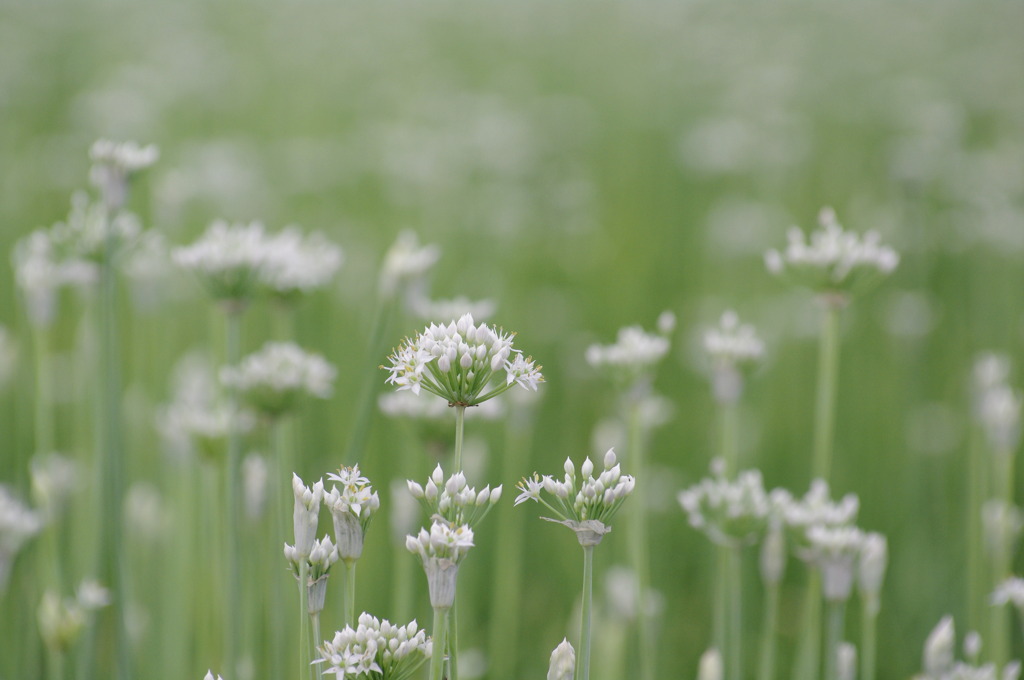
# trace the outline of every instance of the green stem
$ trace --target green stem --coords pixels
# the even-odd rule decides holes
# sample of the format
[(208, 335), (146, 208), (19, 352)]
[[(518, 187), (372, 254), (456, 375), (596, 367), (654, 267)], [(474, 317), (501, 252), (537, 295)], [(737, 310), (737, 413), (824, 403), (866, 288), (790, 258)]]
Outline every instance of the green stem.
[(875, 680), (876, 670), (877, 617), (878, 609), (877, 602), (872, 602), (864, 599), (861, 614), (861, 634), (859, 659), (861, 680)]
[(731, 666), (728, 645), (728, 609), (729, 599), (728, 595), (729, 549), (723, 545), (715, 545), (716, 559), (713, 630), (713, 645), (720, 653), (724, 662)]
[(975, 427), (971, 439), (968, 466), (968, 493), (966, 517), (967, 533), (968, 617), (968, 630), (981, 630), (986, 600), (986, 580), (985, 549), (982, 534), (982, 505), (987, 495), (987, 454), (980, 429)]
[(844, 602), (840, 600), (828, 601), (827, 608), (828, 612), (826, 657), (825, 664), (825, 680), (839, 680), (838, 671), (838, 659), (839, 647), (843, 640), (844, 628)]
[[(270, 453), (268, 465), (271, 472), (270, 481), (274, 520), (275, 534), (271, 536), (270, 547), (279, 555), (280, 546), (289, 540), (288, 532), (291, 527), (286, 520), (291, 514), (291, 476), (292, 470), (290, 449), (287, 445), (287, 438), (286, 422), (276, 418), (270, 425)], [(270, 617), (267, 621), (269, 640), (283, 640), (285, 633), (286, 607), (286, 589), (282, 580), (277, 577), (277, 570), (275, 569), (271, 580), (268, 607)], [(270, 677), (281, 678), (285, 676), (285, 655), (280, 644), (270, 644), (269, 651)]]
[[(314, 651), (317, 647), (320, 641), (322, 641), (320, 627), (319, 612), (311, 612), (310, 617), (312, 628)], [(323, 676), (322, 662), (317, 664), (315, 664), (317, 680), (322, 680)]]
[(309, 658), (310, 648), (306, 623), (308, 619), (308, 595), (307, 591), (308, 573), (308, 564), (305, 559), (301, 557), (299, 567), (298, 586), (300, 610), (299, 625), (299, 670), (298, 679), (302, 680), (309, 672), (311, 659)]
[(36, 325), (32, 325), (32, 336), (34, 352), (36, 385), (35, 398), (35, 435), (34, 444), (36, 453), (48, 454), (54, 451), (54, 419), (52, 410), (53, 398), (53, 388), (50, 355), (50, 335), (49, 328)]
[(720, 454), (725, 466), (725, 476), (731, 478), (736, 475), (738, 468), (738, 436), (739, 432), (738, 403), (722, 403), (719, 411), (720, 419)]
[(758, 680), (774, 680), (775, 672), (776, 643), (780, 592), (779, 583), (766, 585), (765, 590), (763, 619)]
[(345, 612), (344, 625), (356, 627), (355, 608), (356, 560), (345, 560), (345, 592), (344, 596)]
[(817, 391), (815, 417), (813, 472), (814, 477), (828, 481), (832, 462), (836, 399), (837, 395), (839, 358), (839, 306), (833, 302), (825, 301), (819, 350)]
[(446, 608), (434, 608), (433, 631), (433, 650), (430, 665), (430, 680), (443, 680), (444, 674), (443, 674), (446, 643), (446, 632), (448, 621), (448, 614), (449, 610)]
[(464, 436), (464, 423), (466, 406), (461, 405), (455, 405), (455, 447), (453, 465), (453, 473), (462, 470), (462, 456)]
[(371, 423), (376, 412), (375, 404), (378, 385), (378, 363), (384, 353), (381, 349), (384, 331), (387, 327), (394, 304), (394, 300), (379, 300), (376, 307), (370, 343), (367, 348), (368, 360), (363, 364), (371, 368), (365, 377), (358, 405), (358, 411), (352, 425), (344, 459), (354, 464), (359, 462), (366, 444)]
[(741, 546), (727, 547), (727, 573), (729, 606), (728, 645), (729, 653), (727, 659), (726, 669), (729, 680), (740, 680), (742, 673), (742, 620), (741, 573)]
[(47, 649), (47, 676), (48, 680), (64, 680), (65, 676), (65, 656), (64, 652), (58, 649)]
[(649, 581), (648, 568), (649, 552), (647, 525), (647, 505), (645, 501), (646, 477), (646, 452), (643, 440), (643, 434), (639, 403), (635, 402), (630, 406), (629, 423), (628, 454), (630, 458), (636, 480), (636, 488), (641, 491), (635, 495), (635, 502), (631, 505), (627, 516), (629, 523), (630, 556), (635, 577), (635, 594), (639, 659), (638, 668), (640, 680), (654, 680), (656, 652), (649, 611), (646, 600)]
[[(240, 576), (238, 507), (239, 503), (239, 462), (242, 443), (238, 420), (238, 396), (235, 388), (228, 388), (227, 396), (229, 420), (225, 474), (225, 521), (224, 544), (226, 553), (224, 586), (225, 590), (224, 631), (224, 667), (233, 673), (236, 667), (238, 604), (240, 600)], [(225, 363), (233, 367), (239, 363), (241, 352), (241, 321), (240, 312), (228, 311), (225, 317)]]
[[(1009, 661), (1011, 637), (1011, 615), (1006, 607), (990, 607), (989, 658), (1001, 668)], [(1014, 451), (1004, 448), (993, 451), (994, 480), (999, 480), (997, 496), (1007, 510), (1013, 508), (1014, 494)], [(998, 541), (998, 545), (992, 559), (991, 581), (986, 592), (990, 592), (1000, 583), (1011, 575), (1012, 567), (1014, 536), (1007, 520), (1003, 525), (1003, 532)]]
[(804, 609), (794, 677), (800, 680), (818, 680), (820, 671), (821, 621), (821, 574), (816, 568), (811, 567), (805, 594)]
[(448, 673), (447, 680), (458, 680), (458, 618), (455, 603), (454, 603), (448, 614), (448, 626), (446, 643), (448, 650)]
[(593, 546), (583, 546), (584, 557), (583, 566), (583, 581), (580, 644), (580, 651), (577, 659), (575, 680), (589, 680), (591, 648), (591, 620), (593, 577)]

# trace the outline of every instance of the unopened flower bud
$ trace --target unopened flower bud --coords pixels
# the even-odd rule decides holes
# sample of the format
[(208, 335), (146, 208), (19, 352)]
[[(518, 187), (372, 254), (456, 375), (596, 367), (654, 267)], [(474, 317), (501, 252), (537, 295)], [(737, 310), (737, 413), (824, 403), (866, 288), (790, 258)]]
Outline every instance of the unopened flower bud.
[(953, 666), (955, 639), (955, 631), (952, 617), (947, 615), (940, 621), (927, 638), (924, 649), (923, 666), (928, 676), (941, 677)]
[(550, 658), (549, 668), (547, 676), (547, 680), (572, 680), (575, 668), (575, 653), (573, 648), (566, 638), (553, 650)]
[(723, 680), (724, 675), (723, 670), (723, 664), (720, 652), (717, 649), (713, 648), (706, 651), (702, 656), (700, 660), (698, 675), (698, 680)]
[(835, 652), (837, 655), (837, 680), (856, 680), (857, 656), (856, 648), (852, 643), (846, 642), (841, 642), (838, 646)]

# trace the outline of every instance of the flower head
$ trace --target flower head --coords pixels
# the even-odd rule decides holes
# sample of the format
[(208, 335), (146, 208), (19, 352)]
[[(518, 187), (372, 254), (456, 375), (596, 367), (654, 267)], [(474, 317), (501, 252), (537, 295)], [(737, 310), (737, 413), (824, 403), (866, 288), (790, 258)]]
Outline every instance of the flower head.
[(364, 612), (360, 615), (355, 629), (349, 626), (335, 633), (332, 639), (318, 646), (320, 657), (313, 663), (322, 663), (329, 667), (324, 670), (324, 674), (335, 674), (340, 680), (351, 677), (367, 680), (371, 678), (408, 678), (432, 656), (432, 642), (414, 621), (404, 626), (396, 626), (385, 619), (381, 620)]
[(774, 510), (788, 531), (788, 538), (798, 555), (805, 559), (809, 558), (809, 544), (807, 533), (810, 528), (817, 526), (828, 528), (838, 528), (852, 525), (856, 520), (859, 508), (859, 498), (854, 494), (848, 494), (838, 501), (831, 500), (828, 482), (816, 478), (802, 499), (796, 499), (785, 489), (774, 489), (769, 496)]
[(380, 508), (380, 501), (377, 493), (373, 491), (368, 479), (360, 474), (358, 465), (340, 468), (337, 473), (328, 474), (328, 480), (339, 483), (324, 496), (324, 503), (331, 513), (340, 557), (347, 562), (361, 558), (365, 533), (373, 514)]
[(757, 362), (764, 353), (764, 345), (750, 324), (741, 324), (735, 312), (728, 310), (723, 313), (718, 326), (705, 331), (703, 337), (703, 348), (710, 361), (713, 392), (718, 403), (733, 403), (740, 397), (743, 387), (743, 370)]
[(424, 528), (415, 536), (410, 535), (406, 537), (406, 548), (421, 558), (428, 582), (428, 589), (432, 608), (449, 608), (454, 604), (459, 563), (473, 546), (474, 534), (468, 525), (453, 525), (445, 521), (434, 519), (429, 532)]
[(861, 596), (870, 607), (877, 612), (878, 600), (888, 562), (888, 548), (885, 536), (877, 533), (869, 533), (864, 536), (859, 557), (858, 572), (858, 590)]
[(239, 391), (243, 399), (256, 409), (270, 417), (281, 416), (293, 409), (305, 395), (327, 399), (332, 393), (332, 385), (337, 371), (320, 355), (306, 352), (293, 343), (271, 343), (266, 344), (261, 350), (244, 358), (238, 366), (224, 367), (221, 371), (221, 381), (227, 386)]
[(1011, 577), (1000, 583), (991, 595), (991, 602), (993, 606), (1000, 606), (1011, 604), (1018, 609), (1024, 614), (1024, 578), (1018, 577)]
[(443, 398), (453, 405), (474, 406), (500, 394), (517, 384), (534, 391), (543, 379), (538, 365), (513, 348), (512, 335), (484, 324), (476, 325), (472, 316), (467, 314), (447, 325), (432, 324), (413, 339), (405, 341), (389, 358), (392, 366), (382, 367), (390, 372), (387, 382), (395, 385), (400, 390), (411, 390), (415, 395), (424, 390)]
[(441, 252), (439, 247), (435, 245), (421, 246), (416, 233), (410, 230), (403, 230), (385, 256), (380, 276), (381, 293), (387, 297), (393, 296), (402, 285), (407, 286), (416, 291), (424, 277), (439, 259)]
[[(565, 474), (561, 480), (549, 475), (538, 478), (535, 472), (532, 478), (525, 478), (516, 486), (521, 492), (516, 501), (517, 505), (530, 499), (542, 503), (556, 515), (556, 519), (544, 518), (563, 524), (576, 532), (581, 545), (597, 545), (610, 529), (609, 523), (621, 506), (625, 499), (635, 488), (635, 477), (622, 473), (613, 449), (609, 449), (603, 460), (603, 470), (595, 477), (595, 466), (588, 456), (581, 466), (578, 474), (574, 464), (568, 457), (563, 466)], [(550, 502), (540, 495), (543, 490), (550, 498)]]
[(106, 204), (111, 211), (119, 209), (126, 200), (128, 180), (133, 175), (155, 163), (159, 157), (159, 149), (154, 145), (141, 146), (132, 141), (122, 142), (100, 139), (95, 142), (90, 149), (89, 156), (93, 164), (90, 170), (90, 180), (102, 193)]
[(794, 283), (842, 300), (848, 294), (864, 289), (893, 271), (899, 263), (899, 256), (892, 248), (882, 245), (878, 232), (870, 231), (861, 236), (843, 229), (831, 208), (823, 208), (819, 214), (820, 229), (812, 233), (808, 242), (802, 230), (794, 226), (789, 232), (787, 248), (783, 251), (770, 250), (765, 253), (765, 263), (769, 271)]
[(502, 494), (502, 485), (497, 486), (492, 490), (489, 485), (478, 492), (474, 487), (469, 486), (464, 473), (460, 471), (452, 474), (446, 481), (442, 467), (438, 464), (424, 486), (409, 479), (407, 483), (411, 495), (422, 503), (429, 514), (439, 516), (452, 525), (466, 525), (471, 528), (475, 527), (499, 500)]
[(735, 481), (730, 481), (721, 473), (710, 478), (706, 478), (696, 485), (679, 493), (678, 500), (683, 509), (687, 512), (691, 526), (702, 531), (714, 542), (721, 544), (745, 544), (754, 540), (764, 531), (771, 509), (769, 499), (764, 489), (760, 471), (749, 470), (740, 473)]
[(219, 220), (212, 223), (205, 233), (192, 245), (175, 249), (172, 253), (172, 259), (175, 264), (196, 274), (214, 298), (232, 305), (236, 309), (250, 298), (259, 279), (260, 272), (268, 257), (268, 240), (262, 224), (258, 222), (234, 224)]
[(821, 570), (823, 577), (823, 595), (827, 601), (845, 601), (849, 598), (853, 583), (854, 573), (864, 542), (865, 536), (863, 532), (855, 527), (844, 527), (830, 528), (822, 526), (813, 526), (807, 532), (813, 560)]
[(327, 285), (341, 267), (343, 260), (342, 250), (320, 233), (304, 235), (295, 227), (288, 227), (267, 239), (266, 253), (259, 271), (259, 282), (276, 298), (287, 301)]
[(597, 368), (606, 368), (631, 387), (639, 380), (646, 377), (653, 368), (668, 352), (670, 345), (667, 335), (660, 332), (656, 334), (647, 333), (639, 326), (630, 326), (619, 329), (615, 344), (608, 345), (593, 344), (587, 348), (585, 356), (588, 363)]
[(54, 321), (57, 307), (57, 293), (63, 286), (84, 286), (93, 284), (99, 275), (96, 264), (65, 248), (50, 230), (40, 229), (30, 233), (15, 244), (12, 256), (12, 262), (15, 274), (15, 281), (24, 298), (30, 321), (37, 326), (46, 326)]

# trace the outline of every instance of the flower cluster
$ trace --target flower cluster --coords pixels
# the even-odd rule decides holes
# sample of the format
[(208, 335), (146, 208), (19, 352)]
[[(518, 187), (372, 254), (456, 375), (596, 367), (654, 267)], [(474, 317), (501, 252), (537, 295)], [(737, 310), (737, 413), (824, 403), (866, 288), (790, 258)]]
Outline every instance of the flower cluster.
[(763, 532), (772, 508), (769, 498), (764, 489), (761, 474), (757, 469), (741, 472), (735, 481), (730, 481), (721, 473), (713, 477), (704, 479), (696, 485), (679, 493), (677, 499), (688, 515), (690, 524), (706, 534), (713, 542), (724, 545), (745, 544), (751, 542)]
[(36, 534), (43, 528), (44, 520), (41, 514), (32, 510), (11, 493), (5, 486), (0, 485), (0, 595), (5, 590), (9, 573), (16, 555), (27, 540)]
[(458, 567), (460, 562), (474, 545), (472, 529), (466, 525), (453, 525), (445, 521), (434, 519), (429, 531), (421, 528), (416, 536), (406, 536), (406, 548), (412, 553), (420, 557), (428, 580), (428, 588), (432, 608), (449, 608), (454, 604)]
[[(648, 333), (638, 326), (630, 326), (619, 329), (615, 343), (610, 345), (592, 345), (587, 348), (585, 358), (590, 365), (596, 367), (608, 367), (629, 383), (643, 376), (668, 353), (670, 346), (666, 331), (655, 334)], [(674, 323), (662, 325), (670, 330)]]
[(90, 147), (89, 156), (93, 164), (90, 170), (90, 180), (102, 192), (106, 206), (111, 210), (118, 210), (124, 203), (127, 196), (127, 184), (130, 177), (134, 174), (153, 165), (159, 159), (159, 149), (154, 145), (141, 146), (134, 142), (116, 142), (105, 139), (99, 139)]
[(380, 286), (382, 294), (389, 297), (395, 294), (400, 286), (411, 284), (416, 289), (415, 283), (429, 271), (440, 258), (440, 248), (435, 245), (420, 246), (416, 233), (409, 230), (403, 230), (385, 256), (380, 275)]
[(407, 481), (408, 488), (413, 497), (420, 501), (431, 516), (436, 515), (441, 517), (452, 525), (466, 525), (471, 528), (476, 526), (493, 506), (498, 502), (502, 494), (502, 485), (497, 486), (492, 490), (489, 485), (477, 493), (475, 488), (469, 486), (463, 472), (453, 473), (446, 481), (439, 463), (428, 480), (425, 486), (411, 480)]
[[(443, 398), (453, 405), (474, 406), (500, 394), (517, 384), (525, 388), (535, 390), (543, 379), (539, 366), (513, 347), (512, 336), (485, 324), (476, 325), (472, 316), (467, 314), (447, 325), (432, 324), (413, 339), (408, 340), (390, 355), (391, 366), (383, 367), (390, 372), (387, 382), (394, 384), (400, 390), (411, 390), (415, 395), (424, 390)], [(503, 370), (504, 380), (495, 380)]]
[(794, 227), (788, 232), (788, 245), (784, 251), (770, 250), (765, 253), (766, 268), (772, 273), (821, 293), (843, 297), (847, 294), (863, 289), (894, 270), (899, 262), (899, 255), (891, 248), (880, 244), (880, 234), (871, 230), (862, 236), (843, 229), (831, 208), (823, 208), (818, 216), (821, 229), (812, 233), (808, 242), (800, 228)]
[(1010, 604), (1019, 609), (1024, 617), (1024, 578), (1018, 577), (1011, 577), (1000, 583), (991, 595), (991, 602), (993, 606), (1002, 606)]
[(822, 583), (822, 592), (827, 601), (846, 601), (849, 597), (852, 589), (855, 567), (864, 545), (865, 535), (859, 528), (846, 526), (833, 528), (821, 526), (814, 526), (807, 530), (807, 537), (810, 544), (811, 557), (821, 570), (823, 578)]
[(263, 226), (260, 222), (242, 223), (231, 223), (221, 220), (213, 222), (199, 240), (188, 246), (176, 248), (172, 252), (172, 259), (175, 264), (196, 274), (214, 298), (229, 303), (239, 304), (251, 295), (267, 253), (266, 243), (267, 237)]
[[(952, 616), (943, 617), (927, 638), (924, 647), (923, 658), (924, 674), (915, 676), (915, 680), (1019, 680), (1021, 672), (1021, 665), (1019, 661), (1013, 661), (1005, 665), (1001, 671), (992, 663), (978, 665), (976, 658), (970, 663), (956, 660), (955, 648), (956, 644), (955, 625)], [(965, 641), (965, 650), (968, 656), (977, 657), (981, 644), (980, 636), (970, 633)]]
[[(560, 481), (549, 475), (540, 477), (535, 473), (532, 478), (524, 478), (517, 486), (521, 493), (516, 499), (515, 505), (531, 500), (541, 503), (555, 514), (558, 519), (550, 519), (563, 524), (576, 532), (581, 545), (597, 545), (605, 534), (612, 530), (608, 524), (617, 512), (626, 498), (635, 488), (635, 477), (622, 474), (614, 449), (609, 449), (603, 458), (604, 469), (595, 479), (594, 474), (595, 466), (588, 456), (580, 467), (579, 478), (572, 460), (567, 458), (564, 464), (565, 477)], [(550, 503), (541, 496), (541, 491), (545, 491), (552, 497)]]
[(261, 283), (271, 294), (284, 301), (290, 300), (326, 285), (335, 276), (343, 261), (343, 255), (340, 248), (318, 232), (305, 236), (297, 228), (288, 227), (268, 239), (259, 277)]
[(278, 417), (292, 410), (303, 396), (308, 395), (320, 398), (328, 398), (332, 393), (332, 385), (337, 371), (322, 356), (306, 352), (293, 343), (272, 343), (267, 344), (259, 351), (244, 358), (238, 367), (224, 367), (221, 371), (221, 380), (226, 386), (238, 390), (242, 397), (257, 410), (270, 417)]
[(348, 563), (361, 557), (365, 533), (373, 514), (380, 508), (380, 501), (377, 493), (372, 490), (369, 480), (361, 475), (358, 465), (340, 468), (337, 473), (328, 474), (328, 479), (338, 483), (341, 487), (335, 486), (324, 497), (323, 502), (332, 515), (336, 540), (340, 558)]
[(859, 508), (859, 500), (855, 494), (848, 494), (836, 503), (831, 500), (828, 483), (820, 479), (815, 479), (802, 499), (796, 499), (785, 489), (774, 489), (769, 496), (774, 510), (788, 530), (788, 537), (801, 557), (808, 557), (809, 542), (806, 533), (813, 527), (838, 528), (852, 525), (856, 521)]
[(972, 387), (975, 416), (991, 446), (1000, 451), (1013, 451), (1021, 438), (1022, 395), (1011, 387), (1010, 382), (1011, 367), (1008, 357), (996, 354), (985, 354), (975, 362)]
[(432, 654), (432, 642), (413, 620), (405, 626), (397, 626), (386, 620), (380, 620), (364, 612), (359, 616), (356, 630), (348, 626), (335, 634), (331, 641), (324, 641), (318, 648), (321, 657), (313, 663), (322, 663), (329, 666), (323, 674), (334, 674), (340, 679), (359, 679), (402, 680), (411, 676)]
[(107, 590), (94, 581), (86, 580), (79, 585), (75, 597), (62, 599), (52, 591), (45, 591), (38, 613), (40, 632), (45, 644), (52, 650), (66, 652), (76, 640), (87, 622), (87, 615), (110, 604), (110, 596)]
[(45, 326), (51, 324), (56, 314), (57, 293), (60, 288), (66, 286), (89, 286), (97, 280), (98, 273), (95, 265), (73, 252), (68, 252), (56, 242), (51, 230), (40, 229), (30, 233), (15, 244), (12, 257), (16, 283), (24, 296), (29, 318), (35, 326)]
[(715, 367), (722, 366), (738, 367), (755, 362), (762, 357), (764, 350), (764, 343), (757, 335), (753, 325), (740, 323), (738, 315), (732, 310), (727, 310), (722, 314), (718, 326), (705, 330), (703, 337), (703, 348)]

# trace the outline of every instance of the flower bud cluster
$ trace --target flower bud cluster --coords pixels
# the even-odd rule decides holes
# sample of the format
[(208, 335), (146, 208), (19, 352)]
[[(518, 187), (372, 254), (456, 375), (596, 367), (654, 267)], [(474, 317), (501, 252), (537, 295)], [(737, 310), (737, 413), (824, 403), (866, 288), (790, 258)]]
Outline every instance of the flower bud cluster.
[(715, 543), (725, 545), (739, 545), (752, 542), (764, 531), (772, 508), (769, 498), (764, 489), (761, 474), (757, 469), (741, 472), (735, 481), (730, 481), (722, 474), (703, 479), (700, 483), (679, 493), (677, 499), (681, 506), (688, 513), (690, 525), (703, 532)]
[(421, 558), (428, 582), (428, 591), (432, 607), (439, 609), (451, 608), (454, 603), (459, 563), (473, 546), (473, 531), (468, 525), (453, 525), (445, 521), (434, 519), (429, 532), (421, 528), (417, 536), (406, 536), (406, 548)]
[(975, 363), (972, 390), (975, 416), (992, 448), (1000, 452), (1015, 451), (1021, 435), (1022, 394), (1013, 389), (1009, 382), (1011, 371), (1010, 361), (1006, 356), (997, 354), (984, 354)]
[[(557, 516), (558, 520), (578, 533), (580, 540), (600, 540), (599, 536), (610, 531), (608, 524), (617, 512), (626, 498), (635, 488), (635, 477), (622, 473), (614, 449), (608, 449), (603, 460), (604, 470), (594, 477), (595, 466), (588, 456), (580, 467), (578, 476), (573, 460), (567, 458), (563, 466), (565, 474), (561, 481), (550, 475), (540, 477), (535, 473), (532, 478), (524, 478), (517, 486), (521, 493), (516, 499), (515, 505), (531, 500), (542, 503)], [(550, 502), (541, 497), (541, 490), (550, 495)]]
[(324, 504), (331, 513), (340, 558), (347, 562), (361, 558), (364, 537), (371, 518), (380, 506), (379, 496), (372, 488), (368, 479), (361, 475), (358, 465), (340, 468), (337, 473), (328, 474), (328, 479), (338, 483), (341, 487), (335, 486), (324, 496)]
[(318, 232), (304, 235), (297, 227), (286, 227), (280, 232), (269, 237), (266, 243), (266, 251), (259, 272), (259, 280), (271, 295), (283, 301), (290, 301), (304, 294), (326, 286), (333, 278), (343, 263), (342, 249)]
[[(322, 479), (318, 481), (311, 487), (306, 487), (300, 477), (293, 473), (292, 484), (294, 499), (293, 523), (295, 543), (292, 549), (293, 562), (310, 557), (314, 542), (317, 529), (320, 506), (324, 496), (324, 488)], [(286, 545), (286, 556), (290, 553)]]
[(820, 229), (812, 233), (808, 241), (800, 228), (792, 227), (788, 233), (788, 245), (784, 251), (770, 250), (765, 253), (766, 268), (773, 274), (783, 277), (795, 284), (807, 287), (824, 294), (843, 296), (863, 289), (893, 271), (899, 263), (899, 256), (892, 248), (882, 245), (878, 232), (870, 231), (861, 236), (843, 229), (831, 208), (823, 208), (819, 214)]
[[(915, 676), (915, 680), (1019, 680), (1021, 672), (1021, 665), (1019, 661), (1013, 661), (1003, 666), (1001, 671), (992, 663), (978, 665), (976, 658), (969, 662), (955, 660), (956, 638), (953, 617), (946, 615), (937, 625), (929, 635), (924, 645), (923, 660), (924, 674)], [(965, 653), (970, 657), (977, 657), (981, 644), (980, 636), (970, 633), (965, 643)]]
[(263, 226), (260, 222), (242, 223), (231, 223), (221, 220), (213, 222), (199, 240), (188, 246), (176, 248), (172, 252), (172, 259), (175, 264), (196, 274), (215, 299), (237, 303), (248, 300), (258, 281), (259, 272), (266, 258), (267, 248), (267, 237)]
[[(406, 340), (389, 358), (391, 365), (383, 368), (390, 372), (386, 382), (396, 385), (398, 390), (409, 390), (418, 395), (422, 389), (446, 399), (452, 405), (473, 406), (500, 394), (516, 384), (535, 391), (543, 378), (538, 365), (513, 348), (512, 335), (483, 324), (476, 325), (471, 315), (467, 314), (447, 325), (431, 324), (412, 340)], [(497, 377), (500, 370), (504, 372), (504, 381)]]
[(136, 142), (116, 142), (100, 138), (90, 148), (89, 156), (93, 164), (90, 170), (90, 180), (102, 193), (107, 208), (112, 211), (120, 209), (127, 197), (128, 181), (132, 175), (155, 164), (159, 157), (159, 149), (154, 145), (139, 146)]
[(441, 466), (437, 465), (424, 486), (409, 479), (407, 484), (410, 494), (422, 503), (429, 515), (438, 515), (452, 525), (466, 525), (474, 528), (500, 499), (502, 494), (502, 485), (497, 486), (492, 490), (489, 485), (478, 492), (474, 487), (470, 487), (462, 471), (455, 472), (446, 481)]
[(393, 296), (401, 285), (408, 285), (416, 289), (416, 282), (424, 277), (440, 258), (441, 252), (439, 247), (435, 245), (420, 246), (416, 233), (410, 230), (403, 230), (385, 256), (380, 275), (380, 286), (382, 294), (388, 297)]
[(238, 366), (228, 366), (221, 369), (220, 378), (224, 385), (237, 391), (254, 408), (270, 417), (277, 417), (285, 414), (294, 408), (305, 395), (327, 399), (332, 393), (332, 387), (336, 374), (335, 368), (320, 355), (306, 352), (292, 342), (269, 342), (259, 351), (244, 358)]
[(334, 674), (339, 678), (408, 678), (432, 655), (432, 642), (413, 620), (405, 626), (397, 626), (386, 620), (380, 620), (364, 612), (359, 617), (356, 629), (348, 626), (318, 647), (321, 657), (314, 662), (328, 665), (323, 674)]
[(755, 362), (764, 355), (764, 343), (757, 335), (753, 325), (740, 323), (738, 315), (732, 310), (726, 310), (722, 315), (717, 326), (704, 331), (703, 346), (705, 352), (711, 359), (714, 365), (739, 366)]

